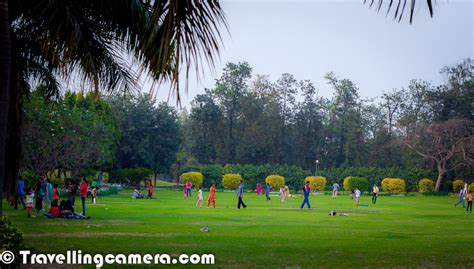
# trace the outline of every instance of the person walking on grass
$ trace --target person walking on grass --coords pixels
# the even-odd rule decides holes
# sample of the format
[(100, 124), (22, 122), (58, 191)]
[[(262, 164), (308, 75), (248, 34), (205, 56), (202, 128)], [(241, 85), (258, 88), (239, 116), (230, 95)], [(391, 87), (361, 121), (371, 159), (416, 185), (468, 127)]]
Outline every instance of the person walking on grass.
[(340, 186), (337, 182), (335, 182), (332, 187), (333, 187), (332, 193), (332, 197), (335, 198), (336, 198), (338, 193), (338, 188), (339, 190)]
[(16, 188), (14, 200), (14, 209), (18, 209), (18, 204), (20, 201), (24, 209), (26, 209), (25, 200), (25, 184), (22, 177), (19, 177), (19, 178), (16, 183)]
[(271, 200), (270, 195), (269, 197), (270, 193), (270, 187), (269, 183), (266, 183), (266, 199), (267, 201)]
[(307, 205), (308, 209), (312, 209), (311, 208), (309, 201), (309, 195), (311, 190), (310, 186), (310, 182), (308, 180), (303, 188), (303, 192), (304, 198), (303, 202), (300, 207), (300, 209), (303, 209), (305, 204)]
[(76, 192), (77, 192), (75, 183), (73, 179), (70, 179), (67, 186), (68, 201), (70, 201), (72, 207), (74, 207), (75, 202), (75, 198)]
[(456, 207), (458, 206), (456, 205), (462, 204), (462, 207), (465, 208), (465, 197), (467, 196), (467, 192), (464, 188), (462, 189), (461, 189), (458, 195), (459, 197), (459, 201), (453, 205), (455, 206)]
[(359, 206), (360, 201), (361, 191), (357, 188), (354, 190), (355, 198), (357, 206)]
[(375, 204), (376, 204), (377, 199), (379, 191), (379, 190), (378, 186), (374, 183), (373, 188), (372, 199), (372, 203)]
[(203, 198), (202, 187), (199, 187), (197, 199), (196, 206), (197, 208), (199, 204), (199, 207), (202, 207)]
[(242, 205), (244, 209), (245, 208), (247, 207), (245, 203), (243, 201), (244, 185), (244, 184), (243, 180), (240, 180), (240, 184), (238, 188), (237, 195), (238, 199), (238, 203), (237, 207), (239, 210)]
[(209, 193), (207, 208), (209, 207), (211, 203), (213, 204), (213, 208), (216, 208), (216, 202), (215, 198), (216, 196), (216, 192), (215, 183), (212, 183), (211, 187), (210, 188), (210, 195)]
[(473, 195), (472, 197), (472, 192), (470, 189), (467, 195), (467, 203), (466, 212), (467, 214), (469, 209), (469, 214), (472, 214), (472, 201)]

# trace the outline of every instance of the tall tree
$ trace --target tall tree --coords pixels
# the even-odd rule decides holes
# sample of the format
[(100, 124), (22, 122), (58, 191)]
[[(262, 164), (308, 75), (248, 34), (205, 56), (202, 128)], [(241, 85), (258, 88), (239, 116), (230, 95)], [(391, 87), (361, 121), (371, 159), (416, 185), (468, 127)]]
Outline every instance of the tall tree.
[(228, 138), (223, 140), (224, 155), (220, 158), (225, 162), (230, 163), (234, 163), (236, 159), (236, 151), (238, 140), (236, 133), (236, 127), (238, 118), (241, 112), (241, 106), (242, 98), (248, 90), (248, 85), (252, 70), (250, 66), (247, 62), (237, 63), (238, 64), (230, 63), (227, 64), (221, 77), (216, 82), (216, 87), (213, 92), (217, 100), (223, 114), (224, 125), (225, 127), (223, 132)]
[[(130, 90), (137, 89), (136, 76), (122, 56), (128, 54), (133, 55), (144, 71), (149, 72), (156, 81), (170, 80), (175, 87), (177, 99), (179, 102), (179, 69), (184, 64), (187, 79), (190, 65), (194, 64), (199, 68), (203, 60), (213, 65), (220, 41), (219, 26), (226, 23), (223, 13), (218, 1), (194, 1), (88, 0), (82, 1), (64, 0), (42, 1), (24, 0), (12, 1), (2, 0), (0, 4), (0, 36), (1, 50), (0, 101), (2, 105), (0, 110), (0, 183), (4, 182), (5, 173), (1, 172), (1, 167), (5, 167), (5, 148), (6, 142), (3, 135), (7, 129), (7, 119), (9, 119), (8, 136), (11, 154), (18, 157), (18, 143), (20, 135), (21, 105), (22, 96), (29, 90), (29, 82), (33, 79), (46, 85), (52, 97), (59, 92), (58, 77), (68, 78), (73, 77), (88, 82), (97, 93), (101, 90)], [(8, 175), (15, 175), (18, 170), (19, 158), (13, 164), (8, 166), (11, 171)], [(14, 178), (8, 177), (7, 183), (13, 182)], [(3, 192), (3, 184), (0, 185), (0, 196)]]
[(474, 163), (474, 129), (471, 121), (463, 119), (451, 119), (445, 122), (426, 124), (404, 142), (408, 147), (424, 158), (428, 159), (434, 163), (438, 172), (438, 176), (436, 181), (435, 190), (439, 191), (443, 178), (447, 172), (461, 166), (472, 166)]

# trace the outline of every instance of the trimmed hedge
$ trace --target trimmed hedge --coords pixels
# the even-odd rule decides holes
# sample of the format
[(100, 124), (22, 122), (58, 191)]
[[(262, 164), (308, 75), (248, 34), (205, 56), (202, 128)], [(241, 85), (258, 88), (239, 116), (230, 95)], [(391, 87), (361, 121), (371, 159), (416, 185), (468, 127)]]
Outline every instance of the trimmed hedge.
[(420, 192), (426, 192), (433, 191), (434, 189), (434, 183), (431, 179), (425, 178), (421, 179), (420, 180), (418, 183), (418, 188)]
[(311, 190), (316, 191), (324, 191), (327, 183), (327, 179), (325, 177), (321, 176), (309, 176), (305, 178), (304, 183), (305, 185), (308, 180), (310, 183)]
[(276, 190), (277, 190), (285, 186), (285, 179), (283, 176), (277, 175), (270, 175), (266, 177), (265, 182), (269, 184), (271, 189)]
[(237, 189), (239, 185), (242, 178), (240, 174), (225, 174), (222, 179), (222, 184), (225, 189)]
[(195, 189), (198, 189), (203, 183), (203, 177), (202, 173), (198, 172), (186, 172), (188, 173), (183, 173), (181, 176), (182, 184), (185, 185), (187, 181), (190, 181)]
[(398, 178), (387, 178), (383, 179), (381, 184), (384, 191), (385, 191), (391, 194), (397, 194), (402, 193), (406, 191), (406, 185), (405, 180)]
[(110, 171), (109, 176), (109, 182), (114, 183), (128, 184), (130, 185), (139, 186), (140, 182), (154, 173), (151, 169), (140, 167), (137, 168), (133, 168), (119, 169)]
[(362, 191), (369, 191), (369, 183), (368, 179), (362, 177), (352, 176), (347, 176), (349, 177), (344, 178), (343, 185), (345, 190), (347, 191), (351, 191), (357, 188)]

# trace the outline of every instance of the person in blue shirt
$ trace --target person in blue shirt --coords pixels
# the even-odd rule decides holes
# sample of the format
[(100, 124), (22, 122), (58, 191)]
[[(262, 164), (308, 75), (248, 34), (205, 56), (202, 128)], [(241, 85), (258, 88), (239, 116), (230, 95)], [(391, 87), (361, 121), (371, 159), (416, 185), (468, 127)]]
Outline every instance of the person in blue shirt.
[(311, 208), (309, 201), (309, 195), (311, 190), (310, 188), (310, 184), (308, 180), (306, 183), (306, 184), (303, 189), (304, 199), (303, 203), (301, 204), (300, 208), (303, 209), (304, 205), (307, 204), (308, 208), (308, 209), (312, 209)]
[(21, 177), (17, 180), (16, 185), (16, 189), (14, 201), (14, 209), (18, 209), (18, 202), (20, 201), (24, 209), (26, 209), (25, 200), (24, 202), (25, 192), (25, 185), (24, 181), (22, 177)]
[(270, 187), (269, 183), (266, 183), (266, 199), (267, 201), (271, 200), (270, 195), (269, 197), (270, 191)]
[(243, 201), (242, 198), (243, 198), (244, 186), (243, 179), (242, 181), (241, 179), (240, 184), (238, 188), (237, 195), (238, 199), (238, 203), (237, 207), (239, 210), (242, 204), (243, 208), (245, 208), (247, 207)]

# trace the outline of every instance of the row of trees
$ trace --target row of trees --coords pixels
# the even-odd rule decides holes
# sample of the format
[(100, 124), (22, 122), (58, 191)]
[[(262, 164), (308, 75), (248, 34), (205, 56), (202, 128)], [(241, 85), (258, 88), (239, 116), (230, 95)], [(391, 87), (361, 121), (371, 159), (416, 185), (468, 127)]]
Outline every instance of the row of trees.
[(149, 95), (112, 95), (98, 100), (93, 93), (87, 94), (67, 92), (64, 97), (50, 98), (42, 86), (32, 93), (26, 105), (25, 131), (21, 141), (24, 146), (24, 168), (40, 176), (54, 170), (58, 175), (70, 171), (73, 176), (79, 175), (82, 168), (102, 170), (144, 167), (156, 173), (177, 175), (195, 169), (204, 173), (205, 185), (227, 173), (238, 173), (248, 180), (256, 181), (269, 174), (284, 175), (290, 185), (316, 172), (315, 161), (319, 161), (319, 175), (325, 176), (332, 182), (340, 182), (347, 175), (365, 177), (375, 182), (387, 177), (407, 178), (408, 189), (416, 188), (416, 181), (423, 177), (436, 178), (436, 189), (440, 190), (443, 177), (469, 179), (474, 146), (473, 133), (473, 66), (470, 60), (442, 70), (447, 80), (447, 84), (434, 87), (424, 81), (412, 81), (408, 88), (384, 93), (379, 99), (367, 100), (360, 98), (356, 85), (348, 79), (341, 79), (329, 72), (325, 78), (334, 91), (332, 98), (318, 97), (316, 88), (311, 81), (298, 81), (290, 74), (284, 74), (274, 83), (264, 76), (252, 76), (251, 67), (246, 63), (229, 63), (213, 89), (208, 89), (193, 100), (190, 114), (183, 110), (179, 117), (176, 110), (164, 103), (157, 104)]
[(184, 111), (181, 115), (184, 139), (180, 149), (199, 163), (206, 164), (218, 163), (263, 164), (267, 163), (297, 165), (310, 170), (315, 169), (315, 161), (319, 160), (320, 168), (357, 167), (399, 167), (406, 168), (423, 167), (437, 171), (436, 189), (439, 190), (444, 176), (470, 177), (474, 152), (473, 124), (474, 120), (474, 69), (472, 61), (468, 59), (457, 65), (443, 68), (440, 73), (447, 79), (445, 84), (435, 86), (424, 80), (412, 80), (407, 88), (389, 91), (374, 99), (364, 99), (360, 97), (358, 88), (351, 80), (338, 78), (334, 73), (327, 73), (325, 80), (335, 92), (331, 98), (319, 97), (315, 85), (309, 80), (297, 81), (292, 74), (284, 74), (274, 82), (267, 77), (258, 75), (252, 77), (252, 69), (247, 62), (227, 64), (221, 77), (217, 79), (215, 88), (207, 90), (193, 100), (190, 113)]

